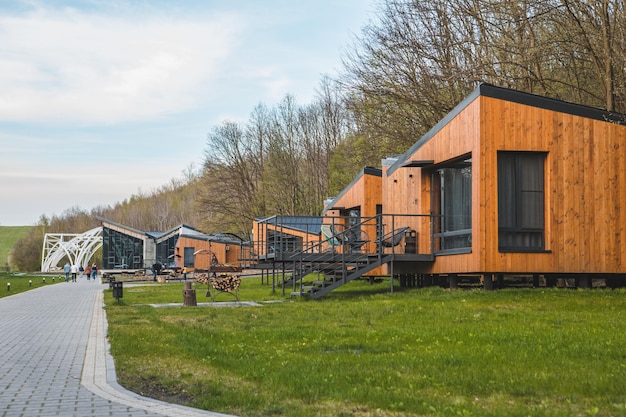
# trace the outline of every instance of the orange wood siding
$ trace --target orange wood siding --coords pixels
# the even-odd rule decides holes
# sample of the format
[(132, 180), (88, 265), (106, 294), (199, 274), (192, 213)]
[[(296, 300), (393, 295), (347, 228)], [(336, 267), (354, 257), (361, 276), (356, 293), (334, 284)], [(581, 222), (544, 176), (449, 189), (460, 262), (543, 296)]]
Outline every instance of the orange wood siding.
[[(480, 137), (480, 101), (474, 101), (442, 128), (427, 142), (413, 154), (408, 156), (407, 160), (432, 160), (437, 164), (443, 163), (463, 155), (472, 155), (472, 202), (473, 252), (469, 254), (439, 256), (434, 264), (424, 264), (417, 273), (435, 273), (472, 272), (480, 270), (480, 252), (475, 249), (485, 240), (475, 233), (480, 222), (480, 199), (476, 197), (481, 195), (480, 182), (475, 180), (481, 175)], [(385, 213), (431, 214), (431, 170), (416, 168), (399, 168), (386, 178), (383, 188)], [(428, 219), (422, 219), (413, 225), (418, 234), (419, 253), (430, 253), (430, 223)]]
[[(550, 253), (513, 253), (497, 254), (497, 242), (485, 251), (488, 256), (483, 269), (497, 271), (577, 273), (623, 273), (626, 250), (621, 244), (625, 239), (625, 218), (620, 207), (625, 198), (624, 167), (626, 163), (626, 127), (612, 123), (490, 98), (482, 97), (485, 125), (493, 124), (492, 133), (483, 137), (483, 143), (498, 150), (540, 151), (547, 152), (545, 171), (546, 213), (546, 248)], [(486, 224), (486, 233), (497, 238), (497, 201), (486, 206), (485, 215), (496, 219)], [(497, 189), (497, 175), (492, 175), (483, 179), (486, 188)], [(485, 170), (497, 173), (496, 158), (492, 157)], [(508, 115), (500, 119), (498, 115)]]
[(259, 221), (255, 220), (253, 223), (252, 236), (254, 247), (254, 253), (258, 256), (264, 256), (268, 254), (267, 245), (268, 231), (272, 231), (301, 238), (303, 243), (304, 248), (310, 248), (319, 243), (320, 239), (319, 233), (317, 234), (282, 226)]
[(184, 247), (193, 247), (195, 252), (203, 250), (195, 255), (194, 260), (194, 269), (208, 269), (211, 261), (211, 253), (215, 253), (219, 263), (236, 266), (241, 266), (240, 245), (223, 243), (192, 238), (190, 237), (182, 236), (177, 240), (176, 251), (181, 257), (177, 259), (177, 265), (183, 268), (184, 256)]
[[(340, 207), (348, 209), (359, 207), (362, 221), (368, 218), (376, 216), (376, 206), (382, 204), (382, 178), (378, 176), (364, 174), (352, 187), (345, 189), (340, 197), (333, 203), (333, 207)], [(363, 225), (362, 229), (366, 232), (370, 240), (366, 247), (367, 251), (375, 251), (375, 245), (373, 241), (376, 239), (376, 223), (374, 221)], [(337, 216), (339, 212), (330, 209), (326, 216)]]
[[(472, 154), (472, 254), (438, 256), (431, 268), (415, 272), (438, 273), (511, 272), (518, 273), (623, 273), (626, 265), (626, 212), (620, 208), (626, 198), (626, 126), (484, 96), (479, 96), (411, 156), (406, 159), (433, 160), (438, 163), (466, 154)], [(498, 206), (497, 151), (528, 151), (545, 152), (545, 253), (502, 253), (498, 251)], [(418, 181), (409, 181), (408, 174), (421, 169), (417, 168), (398, 168), (383, 182), (385, 213), (399, 213), (403, 211), (430, 213), (430, 172), (423, 168)], [(423, 224), (417, 232), (425, 236), (428, 232)], [(416, 209), (410, 205), (417, 197), (420, 201)], [(420, 240), (421, 252), (426, 243)]]
[[(347, 209), (359, 207), (361, 215), (361, 220), (364, 221), (368, 218), (376, 216), (376, 206), (382, 204), (382, 177), (375, 175), (370, 175), (364, 173), (352, 186), (343, 190), (341, 196), (336, 199), (333, 203), (333, 207), (341, 207)], [(362, 230), (367, 234), (369, 241), (362, 249), (367, 252), (374, 252), (376, 248), (375, 240), (376, 238), (376, 220), (364, 224)], [(378, 268), (369, 272), (366, 276), (376, 276), (386, 274), (385, 268)], [(340, 215), (339, 210), (328, 210), (325, 216), (332, 217), (336, 217)], [(348, 219), (345, 219), (346, 224)]]

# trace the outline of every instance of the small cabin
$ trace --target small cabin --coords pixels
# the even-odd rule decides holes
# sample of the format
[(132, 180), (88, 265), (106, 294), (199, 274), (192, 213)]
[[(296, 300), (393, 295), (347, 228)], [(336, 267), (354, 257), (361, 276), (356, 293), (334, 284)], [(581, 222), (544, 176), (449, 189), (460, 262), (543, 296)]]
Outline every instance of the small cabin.
[(177, 267), (182, 268), (186, 268), (190, 271), (197, 270), (208, 270), (211, 266), (218, 265), (226, 265), (238, 268), (242, 266), (241, 252), (243, 241), (236, 235), (224, 233), (217, 233), (219, 234), (201, 235), (193, 234), (189, 235), (181, 234), (176, 242), (175, 251)]
[(486, 84), (482, 84), (405, 153), (382, 170), (382, 212), (428, 214), (429, 218), (410, 225), (417, 232), (419, 253), (433, 253), (434, 262), (401, 263), (395, 266), (397, 272), (449, 276), (454, 281), (461, 275), (479, 275), (490, 285), (492, 278), (517, 275), (543, 276), (549, 284), (557, 278), (576, 278), (581, 286), (588, 286), (593, 278), (623, 281), (626, 264), (626, 211), (620, 208), (626, 200), (626, 119), (624, 115)]
[(252, 241), (252, 251), (255, 258), (263, 262), (273, 260), (284, 256), (288, 256), (293, 253), (309, 249), (319, 244), (322, 219), (317, 216), (272, 216), (264, 218), (257, 218), (253, 220)]

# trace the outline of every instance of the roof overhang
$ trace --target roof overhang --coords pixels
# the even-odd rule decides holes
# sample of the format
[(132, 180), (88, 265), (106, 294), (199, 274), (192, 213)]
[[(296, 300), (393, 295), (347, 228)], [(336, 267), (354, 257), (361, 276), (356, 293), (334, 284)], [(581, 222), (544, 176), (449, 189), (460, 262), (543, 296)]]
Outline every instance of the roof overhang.
[(401, 167), (407, 168), (412, 167), (417, 167), (421, 168), (434, 165), (434, 160), (412, 160), (406, 162), (401, 165)]

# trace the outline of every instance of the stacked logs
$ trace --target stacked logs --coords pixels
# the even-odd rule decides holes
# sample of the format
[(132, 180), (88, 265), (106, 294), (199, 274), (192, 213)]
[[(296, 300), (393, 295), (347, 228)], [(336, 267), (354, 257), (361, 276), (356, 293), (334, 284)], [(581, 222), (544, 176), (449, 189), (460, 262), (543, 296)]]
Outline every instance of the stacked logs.
[(235, 290), (240, 286), (241, 280), (240, 276), (236, 275), (226, 274), (222, 274), (216, 277), (210, 277), (205, 273), (201, 273), (196, 276), (196, 281), (203, 284), (207, 284), (210, 283), (213, 288), (219, 291), (224, 292), (231, 292)]
[(202, 284), (208, 284), (209, 282), (209, 278), (207, 273), (201, 273), (199, 274), (195, 274), (195, 277), (196, 281)]
[(214, 289), (224, 292), (231, 292), (237, 289), (241, 283), (241, 279), (238, 275), (222, 274), (219, 276), (210, 278), (210, 281)]

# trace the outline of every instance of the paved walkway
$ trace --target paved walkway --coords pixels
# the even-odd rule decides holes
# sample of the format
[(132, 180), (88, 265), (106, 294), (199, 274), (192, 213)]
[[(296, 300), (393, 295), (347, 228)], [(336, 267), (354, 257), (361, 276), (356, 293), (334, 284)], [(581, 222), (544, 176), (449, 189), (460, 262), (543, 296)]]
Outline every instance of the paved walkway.
[(80, 277), (78, 282), (53, 284), (15, 295), (0, 298), (0, 417), (98, 416), (131, 416), (214, 417), (226, 415), (171, 404), (147, 398), (126, 390), (117, 384), (112, 358), (109, 353), (106, 335), (106, 319), (103, 307), (103, 291), (107, 285), (87, 281)]

